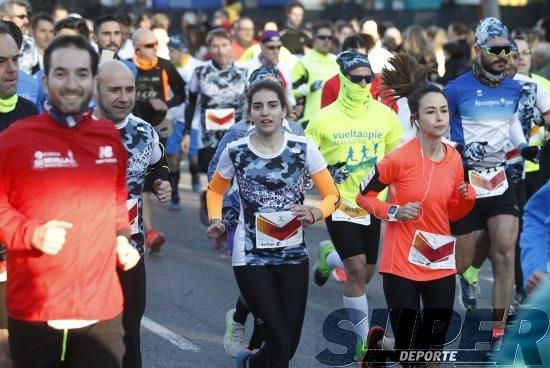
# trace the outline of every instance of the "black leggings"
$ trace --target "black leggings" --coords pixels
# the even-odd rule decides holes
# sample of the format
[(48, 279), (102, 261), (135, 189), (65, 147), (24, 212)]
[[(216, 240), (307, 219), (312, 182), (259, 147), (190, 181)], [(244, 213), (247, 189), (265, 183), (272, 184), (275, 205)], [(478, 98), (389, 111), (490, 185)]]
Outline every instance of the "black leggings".
[[(443, 346), (452, 315), (455, 293), (455, 275), (429, 281), (413, 281), (399, 276), (384, 273), (383, 278), (383, 288), (390, 315), (390, 319), (395, 338), (395, 346), (396, 350), (413, 348), (422, 349), (428, 349), (432, 346)], [(422, 310), (420, 322), (415, 331), (415, 323), (417, 319), (417, 313), (420, 309), (420, 300), (422, 300)]]
[(121, 368), (124, 351), (122, 318), (120, 314), (113, 319), (96, 323), (86, 327), (66, 330), (58, 330), (51, 327), (46, 322), (31, 322), (16, 320), (10, 317), (8, 321), (9, 329), (9, 344), (14, 367), (21, 368), (98, 368)]
[(305, 262), (296, 265), (258, 266), (238, 266), (233, 268), (240, 291), (254, 316), (262, 333), (265, 343), (259, 351), (250, 358), (249, 363), (250, 368), (264, 367), (277, 368), (286, 368), (294, 355), (299, 343), (305, 313), (308, 289), (309, 273), (309, 263)]
[(123, 359), (123, 368), (142, 368), (142, 361), (140, 343), (140, 330), (141, 320), (144, 314), (146, 303), (146, 274), (145, 270), (144, 257), (141, 257), (140, 261), (132, 268), (126, 271), (117, 268), (119, 278), (122, 288), (124, 299), (124, 309), (122, 317), (122, 321), (125, 333), (124, 336), (124, 342), (126, 349)]

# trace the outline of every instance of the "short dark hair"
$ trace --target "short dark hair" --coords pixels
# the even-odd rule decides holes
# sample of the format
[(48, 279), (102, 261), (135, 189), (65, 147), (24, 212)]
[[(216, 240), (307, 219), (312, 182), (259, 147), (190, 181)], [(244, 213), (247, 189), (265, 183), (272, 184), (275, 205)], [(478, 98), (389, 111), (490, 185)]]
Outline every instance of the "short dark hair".
[(333, 32), (332, 22), (325, 20), (320, 20), (322, 21), (317, 21), (314, 25), (312, 30), (314, 35), (317, 35), (320, 29), (328, 29), (332, 31)]
[(124, 13), (120, 13), (115, 16), (115, 17), (120, 24), (127, 27), (131, 27), (133, 23), (132, 17), (128, 14)]
[(65, 29), (69, 29), (77, 31), (78, 34), (86, 38), (89, 38), (90, 31), (88, 27), (84, 18), (71, 17), (67, 17), (58, 21), (54, 26), (54, 34), (58, 34), (60, 30)]
[(103, 23), (110, 22), (115, 22), (120, 24), (119, 20), (113, 16), (109, 15), (103, 15), (95, 20), (94, 25), (94, 32), (97, 36), (99, 32), (99, 29)]
[(51, 64), (51, 56), (54, 51), (61, 48), (75, 48), (81, 50), (87, 51), (90, 55), (91, 63), (90, 68), (94, 77), (97, 73), (98, 68), (99, 56), (89, 41), (82, 36), (78, 35), (65, 35), (54, 38), (50, 44), (45, 51), (43, 60), (44, 64), (45, 74), (48, 75), (50, 70)]
[(457, 35), (462, 36), (467, 35), (469, 31), (468, 27), (463, 23), (461, 22), (456, 21), (451, 23), (449, 25), (452, 29)]
[(13, 37), (10, 32), (9, 28), (4, 23), (4, 21), (0, 21), (0, 35), (7, 35), (13, 38)]
[(371, 35), (361, 34), (349, 36), (342, 42), (342, 51), (346, 51), (352, 49), (357, 50), (360, 48), (364, 48), (367, 50), (367, 54), (375, 45), (375, 41)]
[(223, 28), (215, 28), (208, 32), (206, 39), (206, 43), (209, 47), (211, 43), (214, 38), (225, 38), (229, 40), (230, 41), (232, 41), (232, 37), (230, 33), (230, 32)]
[(152, 16), (148, 13), (142, 13), (138, 15), (138, 16), (135, 20), (135, 27), (138, 28), (139, 26), (139, 24), (143, 19), (148, 18), (151, 22), (152, 24)]
[(269, 78), (265, 78), (251, 85), (247, 94), (247, 100), (246, 113), (248, 118), (250, 118), (252, 105), (253, 97), (256, 93), (262, 90), (266, 90), (274, 92), (277, 96), (282, 108), (286, 109), (288, 115), (290, 112), (290, 105), (286, 97), (285, 92), (281, 84)]
[(44, 12), (40, 12), (32, 17), (31, 23), (31, 27), (34, 31), (37, 27), (39, 22), (42, 21), (46, 21), (52, 24), (52, 25), (55, 23), (53, 18), (51, 15)]
[(298, 7), (302, 9), (305, 13), (305, 8), (303, 4), (301, 2), (297, 1), (292, 1), (286, 5), (286, 14), (289, 14), (292, 9), (296, 7)]
[(7, 32), (3, 32), (3, 34), (9, 34), (15, 42), (17, 46), (17, 47), (20, 51), (23, 41), (23, 35), (21, 29), (13, 22), (12, 21), (0, 20), (0, 24), (6, 28)]

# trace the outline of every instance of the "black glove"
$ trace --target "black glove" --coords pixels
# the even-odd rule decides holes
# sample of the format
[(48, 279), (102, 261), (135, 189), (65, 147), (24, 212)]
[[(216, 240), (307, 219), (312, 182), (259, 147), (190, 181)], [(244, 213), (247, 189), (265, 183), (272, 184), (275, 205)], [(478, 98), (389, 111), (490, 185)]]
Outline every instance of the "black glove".
[(336, 184), (340, 184), (344, 182), (349, 176), (349, 172), (345, 170), (345, 163), (338, 163), (340, 164), (333, 165), (329, 165), (327, 168), (332, 176), (334, 181)]
[(473, 162), (479, 162), (483, 160), (486, 154), (485, 146), (489, 143), (486, 141), (482, 142), (471, 142), (464, 146), (457, 144), (456, 148), (460, 153), (462, 157)]
[(521, 152), (521, 156), (525, 159), (530, 161), (534, 161), (536, 160), (539, 153), (539, 148), (536, 146), (527, 146), (522, 148)]

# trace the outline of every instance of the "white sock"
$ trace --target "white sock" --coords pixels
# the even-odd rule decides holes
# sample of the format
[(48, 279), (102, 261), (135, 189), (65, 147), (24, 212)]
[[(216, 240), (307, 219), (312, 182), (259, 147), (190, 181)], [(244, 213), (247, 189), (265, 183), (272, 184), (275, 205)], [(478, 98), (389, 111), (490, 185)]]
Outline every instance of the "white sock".
[(344, 265), (340, 257), (337, 252), (333, 250), (327, 255), (326, 260), (327, 266), (332, 269), (337, 268), (344, 268)]
[(343, 296), (343, 302), (344, 306), (347, 310), (349, 320), (353, 323), (354, 327), (354, 331), (356, 335), (356, 339), (358, 344), (362, 342), (367, 340), (369, 329), (369, 320), (368, 315), (369, 311), (367, 298), (365, 293), (361, 296), (357, 297), (351, 297)]

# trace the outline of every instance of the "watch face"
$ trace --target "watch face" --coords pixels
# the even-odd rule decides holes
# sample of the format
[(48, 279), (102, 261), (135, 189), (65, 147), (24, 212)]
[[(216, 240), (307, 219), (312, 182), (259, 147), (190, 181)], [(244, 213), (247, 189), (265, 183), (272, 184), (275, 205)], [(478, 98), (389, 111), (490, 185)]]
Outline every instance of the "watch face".
[(391, 206), (388, 211), (388, 214), (392, 215), (396, 213), (397, 209), (397, 206), (393, 205), (395, 206)]

